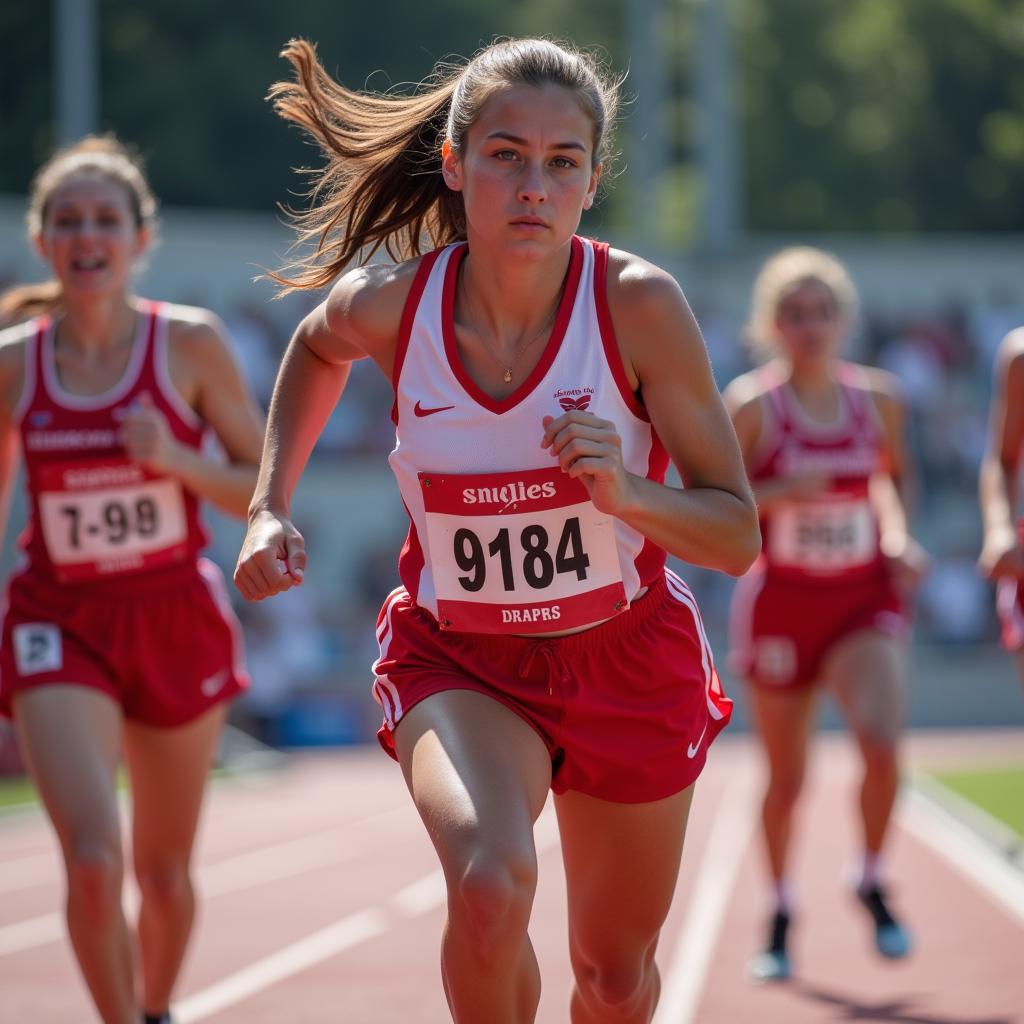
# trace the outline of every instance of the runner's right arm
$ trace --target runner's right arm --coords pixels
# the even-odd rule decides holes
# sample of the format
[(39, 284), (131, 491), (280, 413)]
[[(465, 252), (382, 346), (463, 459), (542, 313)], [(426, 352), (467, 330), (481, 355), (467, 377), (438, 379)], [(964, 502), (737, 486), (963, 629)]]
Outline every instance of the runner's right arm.
[(0, 332), (0, 539), (6, 534), (11, 501), (20, 461), (18, 426), (13, 418), (24, 386), (26, 341), (31, 331), (35, 330), (34, 324), (26, 322), (18, 324)]
[(369, 267), (347, 272), (334, 286), (329, 296), (300, 323), (282, 360), (271, 401), (258, 479), (249, 510), (249, 526), (233, 578), (241, 593), (249, 600), (259, 600), (301, 584), (306, 561), (303, 538), (291, 521), (291, 499), (305, 465), (346, 385), (352, 362), (370, 356), (389, 377), (401, 312), (412, 279), (405, 263), (399, 267)]
[(979, 571), (991, 578), (1006, 576), (1024, 579), (1024, 555), (1014, 523), (1014, 513), (1017, 497), (1017, 475), (1024, 448), (1024, 327), (1008, 334), (1000, 347), (996, 362), (988, 444), (981, 466), (979, 481), (979, 495), (984, 527), (984, 540), (979, 562)]

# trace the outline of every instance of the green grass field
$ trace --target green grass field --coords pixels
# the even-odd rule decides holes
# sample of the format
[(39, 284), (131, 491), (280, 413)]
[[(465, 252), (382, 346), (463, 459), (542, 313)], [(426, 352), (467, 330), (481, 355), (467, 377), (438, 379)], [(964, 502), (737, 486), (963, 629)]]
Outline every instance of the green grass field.
[(1003, 767), (945, 773), (935, 773), (935, 778), (946, 787), (979, 806), (993, 817), (1003, 822), (1024, 839), (1024, 764)]
[(0, 810), (6, 809), (20, 805), (36, 803), (38, 798), (35, 788), (28, 779), (16, 778), (0, 778)]

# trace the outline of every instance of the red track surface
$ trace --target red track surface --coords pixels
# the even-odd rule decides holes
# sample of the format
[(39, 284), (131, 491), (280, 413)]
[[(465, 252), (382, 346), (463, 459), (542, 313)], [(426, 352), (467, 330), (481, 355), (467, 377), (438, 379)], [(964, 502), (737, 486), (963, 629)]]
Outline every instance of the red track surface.
[[(761, 940), (767, 906), (755, 821), (760, 765), (749, 739), (727, 737), (717, 743), (698, 789), (678, 893), (659, 954), (665, 986), (658, 1024), (720, 1024), (878, 1021), (899, 1024), (1007, 1024), (1024, 1021), (1024, 876), (968, 841), (963, 853), (943, 820), (917, 801), (905, 800), (888, 858), (895, 904), (913, 926), (918, 947), (903, 964), (884, 963), (873, 953), (867, 919), (850, 896), (843, 877), (858, 846), (854, 818), (855, 765), (845, 739), (830, 736), (818, 741), (802, 818), (795, 873), (799, 914), (793, 943), (798, 977), (785, 986), (757, 987), (746, 982), (743, 965)], [(338, 1021), (354, 1024), (443, 1024), (447, 1019), (437, 966), (443, 895), (431, 849), (414, 814), (396, 766), (374, 749), (295, 759), (281, 771), (216, 783), (211, 790), (199, 852), (202, 912), (178, 996), (179, 1019), (223, 1024)], [(63, 935), (60, 873), (54, 844), (42, 816), (32, 812), (0, 818), (0, 1022), (42, 1024), (94, 1019)], [(561, 870), (550, 807), (539, 825), (541, 879), (531, 930), (542, 966), (545, 988), (537, 1024), (565, 1023), (569, 977)], [(1020, 733), (924, 734), (910, 740), (912, 763), (1001, 760), (1024, 749)]]

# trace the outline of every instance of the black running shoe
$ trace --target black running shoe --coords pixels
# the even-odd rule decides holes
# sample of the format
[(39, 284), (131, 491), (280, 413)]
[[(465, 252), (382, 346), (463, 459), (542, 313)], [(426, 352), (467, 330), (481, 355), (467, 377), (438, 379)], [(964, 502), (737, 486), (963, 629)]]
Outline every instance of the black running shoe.
[(786, 947), (787, 935), (790, 922), (790, 914), (778, 910), (771, 919), (768, 945), (766, 949), (752, 958), (748, 965), (748, 973), (753, 980), (760, 982), (787, 980), (791, 974), (791, 967)]
[(910, 951), (912, 943), (910, 933), (893, 916), (886, 902), (885, 890), (876, 884), (864, 889), (858, 888), (856, 892), (858, 899), (871, 915), (875, 928), (875, 945), (880, 954), (891, 959), (898, 959), (907, 955)]

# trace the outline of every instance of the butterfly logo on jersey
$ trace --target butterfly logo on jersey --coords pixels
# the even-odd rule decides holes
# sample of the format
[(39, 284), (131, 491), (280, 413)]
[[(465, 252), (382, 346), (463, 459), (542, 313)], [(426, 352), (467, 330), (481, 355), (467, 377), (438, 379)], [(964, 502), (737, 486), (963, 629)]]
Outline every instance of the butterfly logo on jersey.
[(564, 412), (585, 411), (589, 408), (594, 394), (594, 389), (590, 387), (575, 387), (556, 390), (553, 397), (557, 399), (561, 408)]
[(578, 398), (564, 397), (558, 400), (562, 409), (566, 412), (570, 412), (575, 410), (584, 411), (589, 407), (592, 397), (588, 395), (584, 395)]

